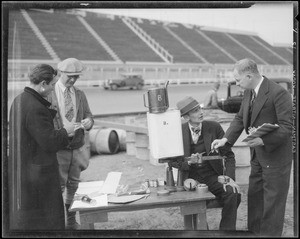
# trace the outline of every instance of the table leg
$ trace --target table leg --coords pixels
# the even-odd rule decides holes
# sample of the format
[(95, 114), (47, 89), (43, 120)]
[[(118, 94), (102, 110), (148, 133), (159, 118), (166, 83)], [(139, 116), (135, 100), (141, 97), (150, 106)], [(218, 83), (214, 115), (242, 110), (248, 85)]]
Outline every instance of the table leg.
[(206, 211), (204, 212), (202, 212), (198, 214), (196, 225), (198, 226), (198, 230), (207, 230), (208, 228), (207, 222)]
[(81, 229), (86, 230), (95, 230), (94, 223), (101, 222), (107, 222), (108, 220), (108, 214), (105, 212), (91, 212), (89, 213), (81, 213), (79, 214), (80, 216)]
[(207, 230), (206, 211), (206, 202), (204, 201), (202, 202), (192, 203), (188, 205), (182, 206), (179, 208), (181, 209), (181, 213), (184, 217), (184, 226), (186, 230)]
[[(201, 221), (200, 219), (200, 223), (198, 223), (198, 214), (193, 214), (189, 215), (184, 215), (184, 224), (185, 230), (197, 230), (199, 224), (199, 228), (199, 229), (203, 230), (203, 224), (202, 226)], [(205, 221), (206, 223), (206, 220)]]
[(80, 228), (82, 230), (94, 230), (94, 228), (95, 230), (94, 223), (86, 223), (82, 222)]
[(193, 215), (184, 215), (184, 226), (185, 230), (193, 230)]

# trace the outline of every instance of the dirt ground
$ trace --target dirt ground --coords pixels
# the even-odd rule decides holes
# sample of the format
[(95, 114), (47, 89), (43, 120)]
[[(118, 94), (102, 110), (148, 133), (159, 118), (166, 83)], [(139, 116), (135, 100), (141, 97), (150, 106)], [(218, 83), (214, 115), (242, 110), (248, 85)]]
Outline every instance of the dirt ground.
[[(117, 172), (122, 172), (122, 176), (120, 182), (123, 185), (132, 185), (141, 183), (146, 179), (150, 179), (165, 178), (165, 164), (161, 164), (157, 166), (150, 164), (149, 161), (137, 159), (136, 157), (127, 155), (125, 151), (112, 155), (108, 155), (104, 154), (91, 156), (89, 166), (86, 170), (82, 172), (81, 177), (82, 181), (86, 181), (105, 180), (108, 173), (112, 171)], [(173, 207), (174, 208), (156, 209), (127, 212), (116, 212), (108, 214), (108, 222), (94, 224), (97, 230), (183, 230), (183, 217), (181, 216), (179, 208)], [(293, 185), (291, 184), (288, 196), (283, 233), (283, 237), (294, 237), (294, 229), (293, 190)], [(238, 209), (238, 216), (236, 226), (237, 230), (247, 230), (247, 197), (246, 199), (248, 185), (241, 186), (242, 201)], [(221, 216), (221, 208), (217, 208), (215, 209), (208, 209), (207, 216), (209, 230), (218, 230)]]

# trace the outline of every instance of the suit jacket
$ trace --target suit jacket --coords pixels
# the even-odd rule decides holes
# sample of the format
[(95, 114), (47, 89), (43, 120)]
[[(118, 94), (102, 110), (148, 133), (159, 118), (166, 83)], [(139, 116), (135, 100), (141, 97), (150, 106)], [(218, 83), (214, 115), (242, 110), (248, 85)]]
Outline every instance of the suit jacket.
[[(265, 123), (278, 124), (279, 128), (261, 137), (264, 143), (264, 146), (252, 147), (250, 148), (251, 152), (251, 157), (252, 159), (255, 153), (259, 161), (262, 166), (279, 167), (291, 162), (292, 158), (292, 130), (293, 126), (292, 115), (292, 101), (290, 93), (276, 83), (271, 81), (265, 77), (261, 85), (253, 106), (251, 122), (251, 126), (257, 127)], [(247, 131), (246, 126), (247, 126), (250, 97), (250, 90), (245, 90), (244, 98), (243, 98), (240, 110), (236, 115), (230, 126), (226, 132), (224, 137), (227, 138), (229, 143), (234, 144), (244, 129)]]
[[(220, 139), (224, 136), (224, 131), (219, 123), (214, 121), (202, 121), (202, 132), (205, 148), (207, 155), (210, 151), (211, 147), (211, 143), (216, 139)], [(224, 147), (220, 148), (220, 155), (227, 157), (225, 162), (226, 168), (226, 175), (235, 180), (235, 157), (229, 145), (225, 145)], [(183, 148), (184, 146), (184, 157), (188, 157), (192, 155), (191, 148), (192, 140), (188, 122), (182, 124)], [(207, 161), (218, 175), (223, 175), (223, 164), (221, 160), (211, 160)], [(175, 163), (171, 166), (177, 167), (175, 168), (180, 168), (184, 171), (196, 170), (191, 165), (190, 167), (186, 161), (182, 163)]]
[[(74, 86), (75, 95), (76, 99), (76, 109), (77, 114), (76, 118), (76, 122), (79, 122), (84, 119), (89, 117), (92, 121), (92, 125), (89, 130), (93, 127), (94, 122), (92, 113), (91, 113), (87, 99), (83, 91)], [(54, 125), (56, 129), (58, 129), (63, 128), (63, 124), (62, 117), (60, 113), (59, 106), (55, 90), (53, 90), (49, 96), (48, 95), (47, 99), (51, 104), (51, 108), (58, 111), (54, 119)], [(70, 143), (67, 147), (67, 148), (74, 149), (79, 148), (85, 144), (85, 139), (84, 130), (79, 130), (77, 131), (76, 131), (72, 141)]]
[(59, 179), (56, 152), (68, 145), (68, 137), (65, 129), (55, 130), (53, 123), (53, 117), (56, 112), (48, 108), (51, 104), (40, 96), (37, 92), (30, 88), (25, 87), (24, 92), (15, 98), (10, 110), (9, 133), (9, 171), (10, 221), (11, 228), (28, 230), (35, 229), (64, 229), (64, 211)]

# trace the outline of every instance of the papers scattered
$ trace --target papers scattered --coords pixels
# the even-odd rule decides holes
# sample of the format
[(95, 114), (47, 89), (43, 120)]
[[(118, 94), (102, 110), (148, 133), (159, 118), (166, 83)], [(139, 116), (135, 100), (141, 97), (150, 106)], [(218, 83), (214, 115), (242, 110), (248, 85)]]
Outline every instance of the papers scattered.
[[(105, 181), (103, 181), (80, 182), (77, 190), (72, 204), (71, 209), (92, 208), (104, 206), (108, 206), (108, 194), (115, 194), (117, 190), (121, 176), (122, 172), (110, 172), (107, 176)], [(85, 195), (88, 195), (88, 197), (96, 201), (95, 205), (82, 201), (81, 202), (81, 198)]]
[(109, 172), (107, 176), (105, 181), (101, 189), (100, 188), (100, 193), (107, 194), (112, 194), (116, 193), (117, 187), (118, 187), (122, 172)]
[(99, 192), (103, 185), (104, 181), (92, 181), (90, 182), (80, 182), (77, 189), (76, 194), (81, 195), (88, 195), (92, 194), (96, 192)]

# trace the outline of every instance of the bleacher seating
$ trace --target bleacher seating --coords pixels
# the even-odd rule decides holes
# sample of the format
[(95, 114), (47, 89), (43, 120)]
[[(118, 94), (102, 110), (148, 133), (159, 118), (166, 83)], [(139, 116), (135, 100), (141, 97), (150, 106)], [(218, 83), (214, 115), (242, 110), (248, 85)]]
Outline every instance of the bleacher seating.
[(253, 52), (267, 62), (268, 64), (273, 65), (286, 65), (286, 63), (277, 57), (265, 48), (256, 42), (247, 35), (237, 34), (230, 33), (230, 35), (236, 39)]
[(13, 52), (14, 28), (16, 24), (16, 36), (19, 36), (15, 40), (15, 45), (20, 51), (17, 59), (25, 59), (29, 60), (31, 59), (46, 60), (50, 59), (50, 56), (39, 40), (35, 35), (33, 31), (25, 20), (23, 16), (19, 10), (11, 10), (9, 16), (9, 27), (8, 31), (9, 31), (8, 51), (8, 59), (13, 59)]
[(291, 64), (292, 64), (293, 60), (293, 55), (288, 49), (287, 51), (287, 47), (274, 47), (265, 41), (264, 41), (260, 38), (256, 36), (253, 36), (255, 39), (265, 45), (273, 51), (275, 52), (286, 60)]
[(246, 50), (245, 49), (230, 38), (224, 33), (222, 32), (212, 31), (202, 30), (202, 32), (206, 34), (209, 37), (221, 47), (238, 60), (245, 58), (250, 58), (254, 60), (259, 64), (263, 63), (256, 57)]
[[(293, 61), (293, 53), (286, 47), (274, 47), (269, 44), (257, 36), (247, 35), (240, 33), (228, 33), (213, 31), (206, 29), (200, 29), (199, 26), (193, 26), (187, 27), (179, 23), (168, 23), (144, 19), (140, 20), (135, 18), (131, 18), (136, 24), (173, 56), (173, 63), (196, 64), (194, 63), (204, 64), (208, 63), (213, 64), (218, 64), (231, 65), (235, 62), (232, 57), (238, 60), (247, 57), (254, 59), (258, 64), (279, 65), (291, 65)], [(59, 10), (44, 12), (33, 10), (25, 10), (61, 60), (70, 57), (75, 57), (84, 61), (103, 62), (111, 62), (116, 63), (116, 58), (113, 58), (107, 51), (95, 38), (74, 14), (68, 14), (64, 9)], [(164, 63), (163, 59), (131, 29), (123, 22), (121, 16), (116, 16), (112, 18), (105, 14), (100, 14), (87, 12), (86, 16), (83, 18), (123, 62), (160, 63)], [(10, 11), (9, 18), (9, 39), (13, 39), (13, 35), (14, 23), (17, 23), (17, 27), (19, 35), (21, 54), (19, 58), (29, 60), (53, 60), (52, 58), (33, 31), (19, 10)], [(9, 48), (8, 57), (12, 60), (12, 41), (9, 41)], [(246, 47), (244, 48), (227, 36), (229, 35)], [(181, 39), (181, 41), (172, 35), (166, 28), (169, 29)], [(279, 57), (265, 48), (267, 48), (281, 56)], [(225, 53), (221, 50), (225, 50), (228, 54)], [(210, 38), (214, 43), (209, 40)]]
[(76, 57), (82, 60), (107, 61), (113, 61), (112, 57), (105, 50), (89, 32), (82, 24), (75, 15), (68, 14), (62, 10), (57, 10), (52, 13), (48, 13), (36, 11), (32, 10), (32, 11), (27, 10), (28, 13), (52, 47), (60, 59), (64, 59), (70, 57)]
[(150, 20), (147, 20), (143, 19), (141, 24), (137, 21), (134, 22), (137, 24), (163, 47), (174, 57), (173, 63), (203, 63), (201, 60), (194, 55), (184, 46), (177, 40), (167, 31), (164, 29), (163, 24), (157, 21), (155, 25), (151, 24)]
[(85, 19), (104, 41), (109, 44), (110, 48), (117, 54), (122, 61), (149, 62), (163, 62), (163, 60), (144, 42), (130, 29), (127, 27), (119, 17), (117, 17), (113, 20), (108, 18), (100, 18), (88, 13)]
[(273, 47), (273, 50), (278, 54), (284, 58), (291, 64), (293, 64), (293, 53), (289, 51), (287, 47)]
[(174, 32), (190, 46), (196, 51), (210, 63), (215, 64), (232, 64), (235, 62), (232, 60), (219, 49), (217, 48), (210, 42), (204, 38), (198, 33), (193, 29), (189, 29), (180, 24), (176, 24), (179, 26), (175, 27), (169, 28)]

